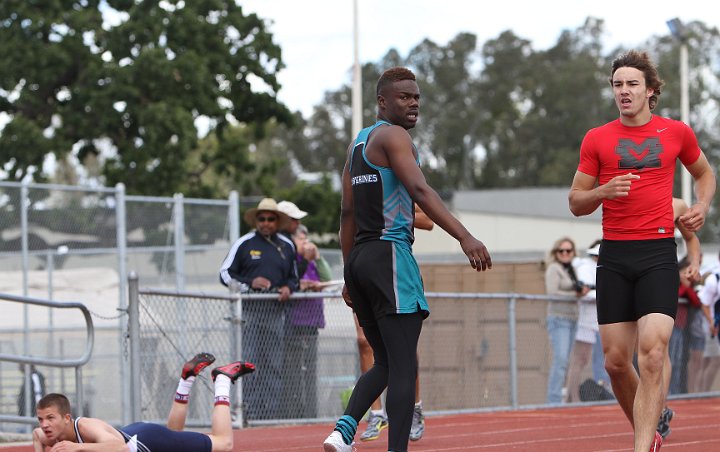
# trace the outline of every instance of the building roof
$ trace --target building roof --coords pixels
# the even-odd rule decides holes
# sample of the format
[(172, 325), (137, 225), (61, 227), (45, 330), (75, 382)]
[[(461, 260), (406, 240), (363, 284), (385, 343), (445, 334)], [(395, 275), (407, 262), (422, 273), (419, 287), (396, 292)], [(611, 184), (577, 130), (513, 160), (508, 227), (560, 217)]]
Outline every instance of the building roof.
[(492, 189), (455, 192), (452, 201), (453, 208), (457, 211), (476, 213), (514, 215), (556, 219), (566, 219), (587, 220), (596, 222), (601, 220), (601, 207), (590, 215), (581, 217), (575, 217), (568, 208), (568, 197), (569, 187), (534, 187), (528, 188)]

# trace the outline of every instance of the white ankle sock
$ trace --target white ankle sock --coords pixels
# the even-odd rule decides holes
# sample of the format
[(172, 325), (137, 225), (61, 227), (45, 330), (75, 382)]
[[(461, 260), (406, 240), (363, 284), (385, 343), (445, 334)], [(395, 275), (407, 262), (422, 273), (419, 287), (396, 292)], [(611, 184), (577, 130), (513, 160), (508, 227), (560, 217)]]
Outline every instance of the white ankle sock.
[(215, 405), (221, 404), (228, 405), (230, 404), (230, 388), (232, 383), (229, 377), (222, 374), (217, 374), (215, 381)]
[(195, 376), (191, 376), (186, 379), (180, 379), (178, 386), (176, 391), (175, 400), (180, 403), (188, 403), (189, 395), (196, 377)]

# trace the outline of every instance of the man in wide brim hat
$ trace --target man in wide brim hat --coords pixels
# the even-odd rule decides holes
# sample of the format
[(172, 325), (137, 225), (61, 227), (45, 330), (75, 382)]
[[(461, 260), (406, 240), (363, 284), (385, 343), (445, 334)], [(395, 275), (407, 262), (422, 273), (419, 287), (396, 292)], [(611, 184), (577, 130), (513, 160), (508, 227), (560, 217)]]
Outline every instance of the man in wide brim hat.
[(247, 210), (243, 216), (244, 220), (251, 226), (256, 227), (256, 218), (259, 213), (264, 212), (271, 212), (278, 216), (278, 229), (285, 229), (290, 223), (290, 219), (286, 214), (279, 210), (277, 202), (271, 198), (264, 198), (259, 203), (257, 207)]

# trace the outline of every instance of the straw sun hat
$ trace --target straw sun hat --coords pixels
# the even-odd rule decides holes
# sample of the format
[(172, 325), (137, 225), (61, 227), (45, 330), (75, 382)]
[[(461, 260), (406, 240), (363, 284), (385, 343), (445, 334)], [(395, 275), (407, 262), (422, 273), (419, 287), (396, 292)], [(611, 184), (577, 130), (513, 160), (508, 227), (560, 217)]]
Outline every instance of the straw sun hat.
[(277, 202), (271, 198), (263, 198), (256, 207), (246, 211), (243, 216), (244, 220), (250, 225), (254, 227), (256, 224), (256, 217), (258, 213), (263, 211), (275, 213), (278, 217), (279, 222), (278, 227), (279, 229), (283, 229), (289, 225), (290, 219), (286, 214), (279, 210)]

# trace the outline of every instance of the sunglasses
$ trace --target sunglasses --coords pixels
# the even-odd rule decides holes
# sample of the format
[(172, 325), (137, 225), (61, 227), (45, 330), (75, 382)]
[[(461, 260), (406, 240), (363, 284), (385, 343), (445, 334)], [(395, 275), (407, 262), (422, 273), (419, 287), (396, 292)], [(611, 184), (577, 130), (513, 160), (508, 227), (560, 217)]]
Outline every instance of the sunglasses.
[(572, 249), (557, 249), (556, 251), (557, 253), (568, 254), (572, 253), (575, 251)]
[(264, 222), (274, 222), (278, 219), (277, 218), (276, 216), (258, 216), (257, 218), (256, 216), (256, 221), (261, 223)]

